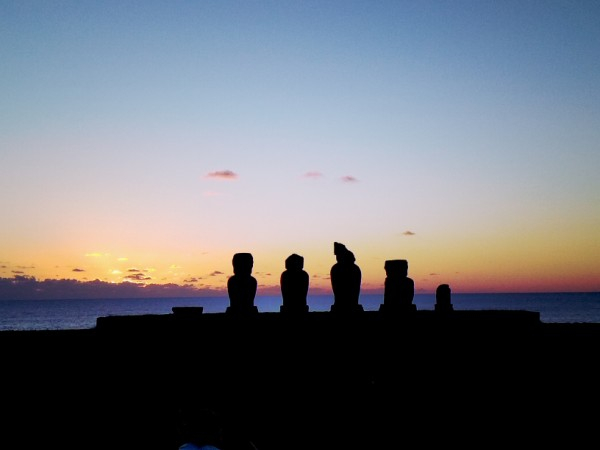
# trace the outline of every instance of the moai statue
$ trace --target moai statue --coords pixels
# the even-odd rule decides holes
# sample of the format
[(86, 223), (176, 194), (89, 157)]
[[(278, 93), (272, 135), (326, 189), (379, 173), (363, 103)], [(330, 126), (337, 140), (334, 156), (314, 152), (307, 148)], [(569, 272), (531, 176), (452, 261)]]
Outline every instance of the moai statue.
[(361, 285), (361, 270), (355, 263), (355, 258), (353, 253), (346, 248), (343, 244), (334, 242), (334, 253), (337, 261), (332, 267), (330, 273), (331, 283), (334, 296), (334, 302), (331, 308), (331, 312), (342, 313), (346, 313), (363, 312), (363, 307), (359, 304), (359, 300)]
[(380, 307), (380, 311), (391, 312), (409, 312), (416, 311), (416, 306), (413, 302), (414, 296), (414, 281), (408, 277), (408, 264), (407, 260), (401, 259), (395, 260), (386, 260), (384, 267), (386, 272), (386, 276), (384, 288), (384, 302)]
[(241, 315), (250, 315), (258, 312), (257, 306), (253, 305), (257, 290), (257, 280), (252, 276), (253, 260), (252, 254), (248, 253), (236, 253), (233, 257), (232, 262), (234, 275), (229, 278), (227, 284), (228, 293), (230, 301), (230, 305), (225, 312), (230, 314)]
[(453, 306), (451, 302), (451, 287), (447, 284), (440, 284), (436, 290), (436, 302), (434, 306), (435, 311), (444, 313), (453, 311)]
[(285, 261), (286, 270), (281, 274), (280, 281), (281, 290), (283, 302), (280, 308), (280, 313), (291, 314), (300, 314), (308, 312), (309, 308), (307, 302), (307, 297), (309, 285), (309, 274), (303, 269), (304, 263), (304, 258), (296, 254), (291, 254)]

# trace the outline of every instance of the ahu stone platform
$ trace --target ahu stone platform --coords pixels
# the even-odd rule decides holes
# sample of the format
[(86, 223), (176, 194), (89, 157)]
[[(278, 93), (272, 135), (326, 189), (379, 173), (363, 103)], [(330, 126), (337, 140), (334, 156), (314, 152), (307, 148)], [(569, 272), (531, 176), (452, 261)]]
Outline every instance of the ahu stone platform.
[(126, 448), (178, 450), (178, 410), (191, 407), (213, 409), (227, 418), (230, 432), (249, 438), (258, 450), (315, 449), (390, 449), (447, 445), (489, 447), (498, 445), (537, 446), (561, 442), (574, 447), (595, 438), (598, 420), (600, 324), (547, 324), (540, 321), (539, 313), (530, 311), (415, 311), (404, 314), (385, 314), (376, 310), (350, 314), (311, 312), (303, 314), (259, 313), (246, 315), (206, 314), (195, 308), (176, 308), (172, 314), (160, 315), (99, 317), (95, 329), (81, 330), (0, 333), (3, 385), (3, 430), (0, 440), (1, 448), (14, 448), (14, 442), (51, 448)]

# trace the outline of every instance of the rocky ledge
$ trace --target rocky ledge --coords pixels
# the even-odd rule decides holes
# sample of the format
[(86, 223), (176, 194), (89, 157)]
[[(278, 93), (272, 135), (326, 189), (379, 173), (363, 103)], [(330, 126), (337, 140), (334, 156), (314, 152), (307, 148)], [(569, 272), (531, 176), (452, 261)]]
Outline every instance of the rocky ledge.
[(600, 324), (548, 324), (540, 322), (537, 311), (415, 311), (402, 313), (358, 312), (354, 314), (310, 313), (203, 314), (201, 310), (184, 308), (167, 315), (100, 317), (92, 330), (1, 332), (4, 424), (2, 438), (7, 449), (16, 442), (60, 448), (100, 447), (105, 448), (178, 449), (178, 410), (190, 407), (214, 409), (227, 418), (230, 429), (252, 441), (258, 450), (315, 449), (388, 449), (410, 445), (537, 445), (567, 441), (573, 446), (594, 438), (600, 381), (597, 357), (600, 340)]

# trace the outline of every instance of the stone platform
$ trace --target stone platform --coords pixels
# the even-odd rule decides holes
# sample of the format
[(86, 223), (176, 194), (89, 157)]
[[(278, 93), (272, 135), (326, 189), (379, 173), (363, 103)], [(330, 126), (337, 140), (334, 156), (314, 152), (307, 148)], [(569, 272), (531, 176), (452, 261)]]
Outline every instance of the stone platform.
[(260, 313), (244, 317), (209, 313), (185, 308), (166, 315), (99, 317), (95, 328), (87, 330), (21, 332), (1, 332), (4, 425), (0, 443), (6, 449), (15, 441), (59, 448), (100, 447), (104, 448), (177, 449), (177, 409), (191, 405), (213, 409), (227, 417), (232, 429), (251, 439), (259, 450), (314, 449), (393, 449), (413, 443), (423, 447), (434, 445), (541, 445), (568, 439), (572, 447), (595, 437), (600, 374), (596, 363), (600, 341), (600, 324), (542, 324), (536, 311), (456, 311), (440, 314), (430, 310), (395, 316), (372, 311), (345, 315), (318, 311), (296, 316), (275, 313)]

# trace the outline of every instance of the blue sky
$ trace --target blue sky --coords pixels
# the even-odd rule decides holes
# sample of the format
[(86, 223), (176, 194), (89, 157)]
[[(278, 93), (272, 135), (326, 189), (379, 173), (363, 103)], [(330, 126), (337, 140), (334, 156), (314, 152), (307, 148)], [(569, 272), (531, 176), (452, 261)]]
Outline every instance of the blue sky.
[[(253, 252), (259, 287), (276, 290), (285, 259), (291, 253), (303, 254), (313, 287), (327, 289), (334, 241), (343, 242), (354, 252), (363, 271), (365, 289), (383, 286), (385, 259), (408, 259), (417, 290), (434, 291), (438, 283), (450, 283), (455, 291), (600, 290), (600, 212), (600, 3), (580, 1), (167, 1), (122, 2), (54, 1), (5, 1), (0, 3), (0, 195), (0, 277), (27, 276), (39, 278), (190, 284), (200, 289), (220, 289), (231, 272), (231, 256), (237, 251)], [(230, 171), (235, 177), (210, 176)]]

